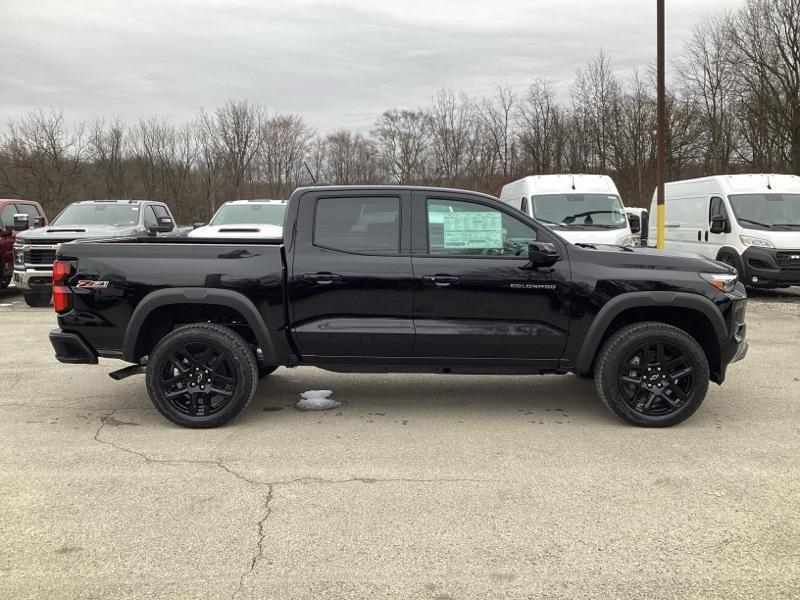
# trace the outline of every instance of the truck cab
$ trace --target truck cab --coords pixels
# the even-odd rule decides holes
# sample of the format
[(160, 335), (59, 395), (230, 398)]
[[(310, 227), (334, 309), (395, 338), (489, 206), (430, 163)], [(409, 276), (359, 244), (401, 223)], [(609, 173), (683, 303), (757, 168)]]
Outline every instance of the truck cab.
[(604, 244), (630, 246), (634, 245), (634, 238), (625, 209), (616, 186), (610, 177), (603, 175), (568, 174), (529, 176), (507, 184), (502, 188), (500, 200), (542, 223), (571, 243)]
[[(793, 175), (769, 174), (739, 174), (735, 175), (722, 175), (670, 182), (665, 185), (665, 248), (695, 253), (727, 264), (736, 268), (743, 283), (752, 288), (770, 288), (800, 285), (800, 177)], [(654, 241), (656, 222), (650, 222), (650, 239)], [(654, 193), (652, 211), (656, 205), (656, 198)]]
[(175, 231), (175, 221), (167, 205), (163, 202), (146, 200), (84, 200), (71, 203), (53, 219), (49, 226), (23, 232), (18, 235), (14, 247), (14, 281), (29, 306), (46, 306), (51, 302), (52, 268), (59, 245), (73, 240), (121, 237), (155, 236)]
[(6, 288), (12, 280), (14, 260), (13, 248), (18, 232), (33, 228), (44, 227), (47, 223), (47, 218), (41, 206), (36, 201), (20, 199), (0, 199), (0, 289)]

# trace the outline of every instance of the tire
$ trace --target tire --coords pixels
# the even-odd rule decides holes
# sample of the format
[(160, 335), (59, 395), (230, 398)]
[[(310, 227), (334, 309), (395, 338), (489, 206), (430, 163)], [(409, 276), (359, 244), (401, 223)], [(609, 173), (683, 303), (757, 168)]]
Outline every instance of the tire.
[(710, 374), (708, 360), (698, 342), (686, 332), (676, 327), (661, 322), (643, 322), (624, 327), (610, 337), (599, 353), (595, 371), (596, 389), (601, 399), (611, 411), (628, 423), (644, 427), (668, 427), (686, 420), (701, 406), (707, 392)]
[(26, 303), (29, 307), (46, 307), (50, 305), (53, 296), (49, 293), (44, 293), (38, 292), (36, 293), (32, 293), (24, 294), (23, 296)]
[(237, 333), (223, 326), (206, 323), (181, 326), (164, 337), (151, 352), (146, 369), (146, 384), (149, 397), (158, 411), (175, 424), (192, 428), (209, 428), (221, 426), (232, 420), (249, 404), (256, 390), (258, 373), (255, 357), (247, 342)]
[(259, 379), (263, 379), (275, 371), (279, 367), (276, 365), (272, 365), (258, 364), (258, 375)]

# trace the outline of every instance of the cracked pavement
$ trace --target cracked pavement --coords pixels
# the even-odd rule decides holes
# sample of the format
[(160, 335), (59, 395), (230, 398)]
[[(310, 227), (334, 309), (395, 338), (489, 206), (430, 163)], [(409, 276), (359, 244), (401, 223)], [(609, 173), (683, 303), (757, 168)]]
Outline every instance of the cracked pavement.
[[(253, 598), (429, 598), (433, 600), (501, 598), (796, 598), (800, 583), (800, 371), (800, 291), (759, 293), (748, 308), (749, 357), (731, 368), (725, 386), (711, 385), (706, 402), (690, 421), (669, 430), (644, 430), (623, 425), (601, 406), (590, 383), (570, 376), (520, 377), (332, 374), (313, 369), (279, 369), (261, 385), (250, 407), (233, 423), (217, 430), (184, 430), (167, 423), (149, 404), (141, 375), (116, 382), (106, 375), (119, 364), (103, 360), (99, 366), (65, 366), (55, 362), (46, 335), (56, 321), (50, 309), (28, 309), (14, 290), (0, 291), (2, 344), (0, 388), (0, 598), (248, 599)], [(346, 404), (329, 412), (299, 412), (292, 407), (300, 392), (321, 387)]]

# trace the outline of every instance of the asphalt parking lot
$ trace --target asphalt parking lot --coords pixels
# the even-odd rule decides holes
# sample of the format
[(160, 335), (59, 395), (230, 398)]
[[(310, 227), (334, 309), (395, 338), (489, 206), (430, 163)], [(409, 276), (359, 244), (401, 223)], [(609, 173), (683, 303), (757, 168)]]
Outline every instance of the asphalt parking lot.
[[(229, 426), (204, 432), (173, 427), (150, 406), (141, 376), (115, 382), (106, 375), (120, 364), (102, 360), (100, 366), (65, 366), (55, 362), (46, 334), (56, 321), (50, 309), (29, 309), (14, 290), (0, 291), (0, 598), (428, 598), (438, 600), (472, 598), (798, 598), (800, 582), (800, 291), (758, 293), (750, 300), (748, 323), (750, 350), (747, 360), (732, 366), (724, 387), (712, 385), (705, 403), (690, 421), (669, 430), (644, 430), (625, 425), (599, 404), (591, 382), (568, 376), (520, 377), (369, 375), (339, 375), (312, 369), (280, 369), (261, 385), (249, 409)], [(343, 407), (323, 413), (299, 412), (292, 407), (301, 391), (330, 388)]]

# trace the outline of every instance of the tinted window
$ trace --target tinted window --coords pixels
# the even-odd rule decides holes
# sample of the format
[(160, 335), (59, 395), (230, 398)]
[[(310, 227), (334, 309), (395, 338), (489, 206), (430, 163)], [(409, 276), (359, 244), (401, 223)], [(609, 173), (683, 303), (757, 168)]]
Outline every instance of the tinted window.
[(97, 225), (127, 226), (136, 225), (139, 221), (139, 206), (125, 203), (90, 203), (86, 204), (73, 204), (64, 209), (51, 224), (55, 226), (74, 226)]
[(400, 198), (380, 197), (364, 197), (362, 198), (322, 198), (317, 201), (314, 229), (314, 245), (349, 252), (364, 253), (399, 254), (400, 226)]
[(29, 224), (33, 227), (33, 222), (35, 218), (41, 216), (40, 214), (34, 205), (26, 204), (16, 204), (19, 213), (28, 215), (29, 219)]
[(226, 204), (221, 207), (211, 221), (209, 225), (227, 225), (231, 224), (242, 225), (267, 225), (283, 226), (284, 218), (287, 204), (246, 203), (248, 204)]
[(150, 205), (145, 208), (144, 217), (144, 227), (147, 229), (158, 226), (158, 224), (154, 210), (153, 206)]
[(536, 219), (549, 225), (553, 225), (557, 228), (577, 228), (588, 227), (611, 228), (624, 228), (627, 223), (620, 197), (613, 194), (592, 194), (571, 193), (567, 194), (557, 194), (539, 195), (532, 198), (533, 204), (533, 215)]
[(529, 242), (536, 240), (536, 231), (532, 228), (507, 214), (498, 210), (481, 204), (457, 200), (429, 199), (427, 203), (428, 238), (428, 249), (430, 254), (443, 255), (490, 256), (527, 256)]
[(709, 215), (709, 222), (711, 222), (711, 219), (716, 216), (721, 216), (727, 219), (727, 213), (722, 199), (718, 197), (713, 197), (710, 202)]
[(17, 207), (13, 204), (7, 204), (0, 212), (0, 226), (5, 226), (13, 224), (14, 216), (17, 212)]
[(160, 218), (164, 217), (169, 218), (169, 214), (166, 208), (162, 205), (153, 205), (153, 208), (157, 217)]

